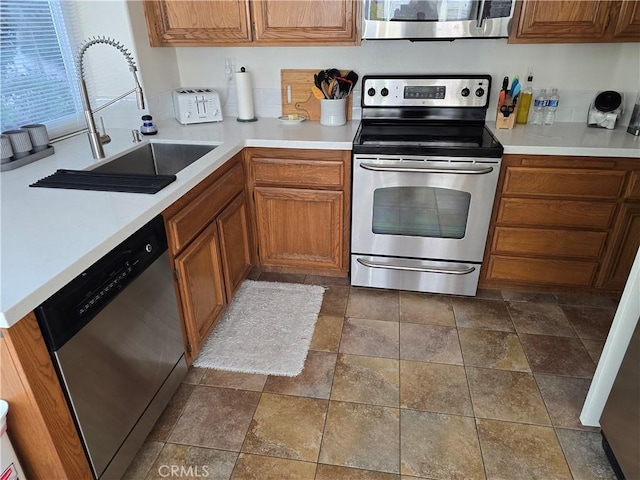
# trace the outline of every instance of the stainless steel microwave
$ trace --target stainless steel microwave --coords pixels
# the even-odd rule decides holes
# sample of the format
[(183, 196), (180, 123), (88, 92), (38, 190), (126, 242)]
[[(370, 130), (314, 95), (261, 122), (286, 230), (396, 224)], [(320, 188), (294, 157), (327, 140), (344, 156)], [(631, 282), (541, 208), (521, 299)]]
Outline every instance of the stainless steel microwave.
[(499, 38), (508, 37), (510, 22), (512, 18), (516, 0), (363, 0), (362, 39), (397, 39), (420, 40), (474, 38)]

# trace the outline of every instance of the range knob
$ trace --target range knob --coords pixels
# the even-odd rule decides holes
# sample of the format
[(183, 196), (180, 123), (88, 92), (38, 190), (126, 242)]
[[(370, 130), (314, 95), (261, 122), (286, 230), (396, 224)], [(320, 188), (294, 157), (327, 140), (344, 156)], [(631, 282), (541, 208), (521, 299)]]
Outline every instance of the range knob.
[(384, 97), (388, 96), (389, 92), (389, 91), (386, 87), (381, 90), (381, 95)]
[(462, 89), (461, 94), (464, 97), (468, 97), (470, 93), (470, 92), (469, 88), (466, 87)]
[(482, 88), (478, 88), (477, 90), (476, 88), (475, 94), (477, 97), (481, 97), (485, 94), (485, 90)]
[(374, 88), (369, 88), (367, 92), (367, 94), (371, 97), (373, 97), (374, 96), (376, 92)]

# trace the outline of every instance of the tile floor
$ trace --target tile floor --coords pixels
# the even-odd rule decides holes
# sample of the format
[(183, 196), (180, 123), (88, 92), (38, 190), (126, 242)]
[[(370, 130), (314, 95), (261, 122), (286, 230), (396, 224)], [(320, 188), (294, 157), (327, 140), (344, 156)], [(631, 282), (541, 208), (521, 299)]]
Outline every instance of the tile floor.
[(253, 279), (324, 284), (328, 285), (303, 374), (295, 378), (243, 374), (192, 368), (126, 474), (127, 479), (187, 478), (280, 480), (293, 479), (325, 480), (458, 479), (615, 479), (602, 450), (598, 430), (581, 426), (578, 417), (618, 302), (614, 298), (588, 295), (481, 291), (475, 299), (349, 287), (347, 280), (298, 275), (256, 274)]

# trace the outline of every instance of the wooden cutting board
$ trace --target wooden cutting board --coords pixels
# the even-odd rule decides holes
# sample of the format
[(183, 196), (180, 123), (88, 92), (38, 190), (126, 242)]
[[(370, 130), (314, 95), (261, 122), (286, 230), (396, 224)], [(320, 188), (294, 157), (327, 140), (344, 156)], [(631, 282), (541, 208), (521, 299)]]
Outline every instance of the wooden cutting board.
[[(317, 74), (321, 69), (319, 68), (314, 70), (310, 69), (281, 69), (281, 93), (282, 115), (297, 114), (304, 115), (309, 121), (320, 121), (320, 100), (315, 98), (312, 92), (311, 88), (314, 84), (314, 74)], [(347, 120), (351, 120), (351, 106), (352, 100), (350, 95), (347, 99), (346, 106), (347, 110), (346, 115)], [(290, 88), (290, 96), (287, 94)]]

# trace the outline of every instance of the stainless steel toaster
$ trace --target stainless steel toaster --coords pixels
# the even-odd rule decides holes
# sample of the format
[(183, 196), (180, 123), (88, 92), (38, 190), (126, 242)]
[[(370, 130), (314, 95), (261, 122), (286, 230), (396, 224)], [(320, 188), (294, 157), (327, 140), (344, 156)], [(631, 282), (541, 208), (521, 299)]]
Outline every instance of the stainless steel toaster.
[(217, 91), (211, 88), (201, 87), (195, 87), (193, 88), (180, 88), (173, 91), (173, 100), (175, 117), (178, 122), (185, 125), (188, 124), (212, 122), (219, 122), (223, 120), (219, 95)]

